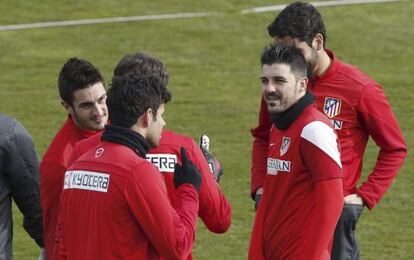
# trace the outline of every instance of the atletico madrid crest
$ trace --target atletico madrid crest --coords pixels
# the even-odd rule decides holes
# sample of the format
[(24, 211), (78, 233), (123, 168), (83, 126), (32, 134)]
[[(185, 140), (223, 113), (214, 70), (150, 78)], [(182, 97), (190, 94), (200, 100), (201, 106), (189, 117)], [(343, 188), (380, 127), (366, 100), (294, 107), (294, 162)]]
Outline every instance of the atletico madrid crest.
[(341, 100), (336, 98), (326, 97), (325, 100), (323, 112), (330, 118), (332, 118), (336, 116), (340, 113), (341, 105)]
[(280, 156), (283, 156), (287, 151), (289, 147), (291, 139), (288, 137), (284, 137), (283, 136), (282, 141), (280, 149)]

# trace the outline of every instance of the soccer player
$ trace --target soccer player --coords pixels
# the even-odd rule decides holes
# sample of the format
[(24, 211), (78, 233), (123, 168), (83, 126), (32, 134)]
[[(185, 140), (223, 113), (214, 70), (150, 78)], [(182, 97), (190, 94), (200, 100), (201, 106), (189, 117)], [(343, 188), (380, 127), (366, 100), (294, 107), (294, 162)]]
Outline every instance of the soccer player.
[(75, 58), (70, 58), (64, 65), (60, 72), (58, 82), (59, 93), (62, 100), (62, 104), (68, 113), (68, 118), (51, 143), (42, 160), (40, 166), (40, 173), (41, 203), (43, 214), (45, 249), (47, 259), (50, 259), (53, 250), (54, 240), (60, 196), (62, 190), (65, 171), (69, 165), (68, 163), (75, 143), (83, 139), (91, 136), (101, 131), (104, 127), (107, 121), (106, 91), (104, 87), (104, 80), (99, 70), (86, 60)]
[(141, 78), (131, 74), (124, 77), (114, 77), (108, 93), (107, 103), (111, 122), (104, 130), (101, 142), (94, 148), (83, 155), (71, 165), (65, 174), (65, 180), (61, 200), (57, 230), (58, 252), (58, 259), (183, 259), (192, 251), (195, 235), (195, 227), (199, 202), (198, 195), (202, 180), (200, 173), (191, 161), (187, 159), (185, 149), (181, 148), (181, 166), (175, 166), (174, 180), (176, 201), (174, 210), (169, 201), (165, 184), (159, 171), (145, 157), (150, 148), (158, 146), (162, 130), (165, 124), (163, 117), (165, 103), (169, 101), (170, 95), (159, 79), (155, 77)]
[[(163, 173), (163, 177), (167, 188), (170, 201), (174, 206), (175, 200), (175, 188), (173, 180), (175, 164), (180, 157), (180, 147), (185, 147), (189, 158), (201, 172), (203, 179), (199, 195), (199, 216), (210, 231), (216, 233), (223, 233), (227, 231), (231, 223), (231, 207), (212, 175), (208, 164), (202, 152), (192, 138), (170, 131), (164, 128), (162, 134), (159, 146), (151, 149), (146, 157), (151, 162)], [(169, 76), (166, 66), (162, 62), (156, 58), (143, 53), (127, 54), (119, 61), (114, 71), (114, 76), (124, 76), (128, 74), (133, 74), (141, 76), (154, 76), (160, 78), (164, 87), (167, 88)], [(98, 144), (100, 136), (93, 136), (93, 137), (83, 140), (76, 144), (74, 149), (72, 161)], [(209, 161), (215, 160), (212, 156)]]
[(25, 230), (33, 239), (39, 247), (44, 248), (43, 234), (42, 213), (40, 205), (40, 198), (39, 175), (38, 169), (39, 163), (37, 155), (30, 135), (22, 125), (15, 119), (0, 113), (0, 259), (12, 259), (12, 240), (13, 234), (12, 211), (12, 198), (23, 215), (23, 225)]
[(286, 46), (273, 43), (265, 48), (261, 57), (262, 71), (260, 78), (262, 86), (262, 93), (268, 112), (272, 119), (272, 124), (269, 138), (270, 142), (267, 158), (267, 168), (264, 184), (262, 198), (257, 212), (250, 243), (249, 259), (313, 259), (317, 260), (329, 259), (332, 239), (334, 230), (343, 206), (342, 177), (342, 169), (336, 135), (328, 118), (319, 112), (313, 104), (314, 95), (306, 91), (308, 82), (307, 73), (307, 63), (300, 50), (293, 46)]
[[(294, 45), (301, 49), (310, 67), (310, 72), (314, 75), (310, 83), (310, 90), (316, 95), (316, 104), (319, 110), (329, 117), (340, 141), (341, 158), (344, 174), (343, 188), (344, 192), (344, 206), (342, 214), (335, 231), (332, 255), (332, 259), (359, 259), (359, 250), (355, 234), (355, 226), (364, 206), (372, 210), (390, 186), (403, 163), (407, 150), (403, 136), (389, 103), (379, 84), (355, 67), (345, 63), (338, 59), (331, 50), (326, 49), (326, 31), (321, 15), (315, 7), (307, 3), (296, 2), (287, 6), (268, 27), (269, 34), (277, 42)], [(264, 99), (262, 99), (258, 126), (251, 131), (254, 138), (252, 154), (252, 170), (251, 195), (258, 201), (263, 186), (263, 182), (266, 171), (267, 149), (269, 145), (269, 132), (271, 124)], [(363, 156), (369, 136), (374, 140), (379, 149), (376, 164), (366, 180), (357, 188), (357, 184), (361, 176)]]

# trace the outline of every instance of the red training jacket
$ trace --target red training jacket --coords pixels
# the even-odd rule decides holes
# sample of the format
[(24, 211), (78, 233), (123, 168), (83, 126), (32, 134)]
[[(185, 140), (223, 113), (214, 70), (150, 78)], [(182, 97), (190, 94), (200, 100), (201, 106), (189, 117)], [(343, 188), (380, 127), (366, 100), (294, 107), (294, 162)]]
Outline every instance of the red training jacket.
[(57, 233), (57, 245), (55, 249), (59, 259), (100, 259), (184, 259), (191, 251), (195, 238), (195, 228), (199, 201), (197, 191), (190, 184), (184, 184), (177, 188), (175, 210), (170, 204), (165, 185), (159, 172), (154, 166), (139, 156), (131, 149), (124, 145), (103, 141), (98, 146), (82, 156), (70, 166), (65, 175), (64, 187), (62, 192)]

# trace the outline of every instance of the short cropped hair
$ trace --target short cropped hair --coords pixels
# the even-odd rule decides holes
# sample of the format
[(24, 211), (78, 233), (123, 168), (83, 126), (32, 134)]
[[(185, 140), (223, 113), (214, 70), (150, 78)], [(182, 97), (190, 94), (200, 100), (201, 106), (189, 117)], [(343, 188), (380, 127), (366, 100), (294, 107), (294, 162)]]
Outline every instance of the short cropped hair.
[(295, 76), (296, 80), (307, 76), (307, 63), (300, 49), (294, 46), (290, 46), (276, 43), (271, 43), (265, 47), (261, 56), (261, 62), (262, 66), (266, 64), (266, 65), (279, 64), (285, 64), (289, 65), (292, 72)]
[(107, 99), (107, 103), (111, 124), (122, 127), (129, 128), (136, 123), (136, 120), (146, 111), (151, 108), (154, 116), (154, 120), (156, 120), (157, 110), (161, 104), (165, 103), (164, 98), (166, 90), (161, 81), (158, 77), (143, 77), (129, 73), (128, 75), (120, 77), (113, 76), (111, 88), (108, 90)]
[(274, 38), (275, 37), (282, 38), (286, 36), (297, 38), (301, 41), (305, 41), (310, 46), (312, 46), (312, 39), (319, 33), (324, 37), (324, 49), (327, 38), (325, 26), (320, 12), (312, 5), (308, 3), (298, 2), (294, 2), (281, 11), (280, 13), (271, 24), (267, 27), (269, 35)]
[[(126, 76), (124, 75), (132, 74), (143, 77), (158, 77), (164, 87), (167, 88), (169, 80), (169, 76), (167, 68), (160, 60), (147, 54), (142, 53), (138, 52), (139, 53), (127, 54), (119, 61), (114, 70), (114, 76), (117, 77)], [(171, 100), (171, 93), (166, 89), (164, 98), (165, 104)]]
[(104, 79), (98, 68), (97, 68), (88, 61), (80, 58), (73, 57), (67, 60), (67, 61), (63, 66), (59, 74), (58, 81), (58, 87), (60, 96), (63, 101), (72, 106), (73, 101), (74, 97), (74, 92), (80, 89), (87, 88), (99, 82), (104, 83)]

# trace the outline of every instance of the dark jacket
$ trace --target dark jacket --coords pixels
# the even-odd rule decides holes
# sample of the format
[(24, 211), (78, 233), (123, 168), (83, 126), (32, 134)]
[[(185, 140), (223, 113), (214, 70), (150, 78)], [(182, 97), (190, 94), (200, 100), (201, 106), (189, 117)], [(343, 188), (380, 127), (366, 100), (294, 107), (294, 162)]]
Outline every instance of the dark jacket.
[(24, 218), (23, 224), (24, 228), (40, 247), (43, 247), (43, 235), (42, 214), (40, 204), (39, 171), (39, 161), (30, 135), (22, 125), (14, 119), (0, 113), (0, 259), (11, 259), (12, 251), (12, 197)]

